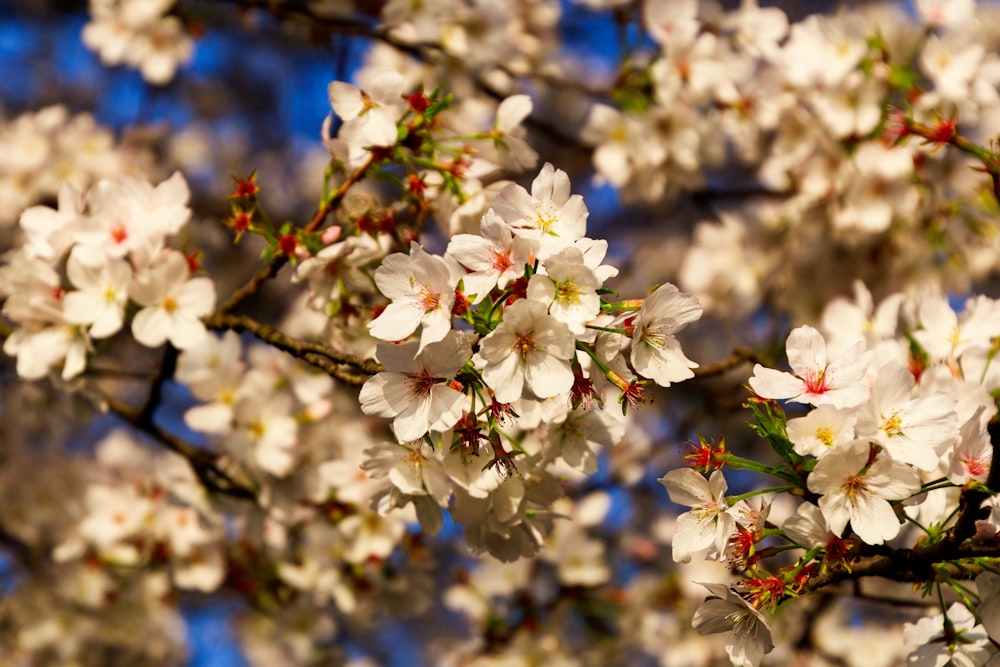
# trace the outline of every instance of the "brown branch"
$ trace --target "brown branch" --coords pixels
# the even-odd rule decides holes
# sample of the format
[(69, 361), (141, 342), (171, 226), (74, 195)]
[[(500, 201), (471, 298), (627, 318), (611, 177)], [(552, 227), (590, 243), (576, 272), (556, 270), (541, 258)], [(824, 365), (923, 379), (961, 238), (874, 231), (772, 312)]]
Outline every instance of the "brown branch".
[[(972, 578), (980, 569), (975, 564), (958, 562), (968, 559), (992, 558), (1000, 560), (1000, 541), (978, 543), (969, 541), (976, 533), (976, 522), (987, 517), (988, 511), (980, 506), (1000, 488), (1000, 457), (995, 456), (985, 484), (987, 490), (975, 487), (966, 488), (961, 492), (958, 515), (955, 523), (940, 540), (926, 547), (912, 549), (874, 548), (879, 552), (850, 565), (850, 571), (845, 566), (829, 570), (809, 580), (804, 591), (812, 591), (843, 581), (875, 576), (903, 582), (931, 582), (938, 579), (938, 569), (943, 568), (953, 578)], [(991, 440), (995, 451), (1000, 433), (1000, 423), (990, 425)]]
[(102, 398), (110, 410), (141, 431), (151, 436), (166, 447), (186, 460), (201, 483), (209, 490), (240, 499), (256, 501), (257, 497), (256, 490), (242, 484), (234, 479), (218, 466), (219, 457), (211, 452), (197, 448), (164, 430), (153, 421), (151, 411), (144, 409), (136, 409), (112, 395), (103, 394)]
[(759, 363), (758, 357), (754, 351), (747, 347), (738, 347), (733, 352), (731, 356), (716, 362), (701, 365), (693, 371), (695, 378), (704, 378), (717, 376), (723, 374), (744, 363)]
[(306, 341), (289, 336), (272, 326), (255, 320), (248, 316), (239, 316), (222, 313), (216, 313), (205, 320), (206, 326), (215, 330), (231, 330), (250, 333), (260, 340), (303, 360), (340, 380), (353, 385), (363, 384), (370, 376), (383, 370), (382, 366), (373, 360), (361, 360), (321, 343)]
[[(213, 317), (231, 312), (257, 292), (262, 284), (275, 277), (288, 261), (288, 257), (282, 253), (273, 257), (267, 265), (261, 269), (245, 284), (234, 292), (216, 311)], [(310, 221), (301, 230), (307, 233), (315, 232), (343, 199), (349, 189), (363, 178), (368, 169), (374, 164), (374, 156), (370, 155), (363, 164), (356, 169), (317, 209)]]

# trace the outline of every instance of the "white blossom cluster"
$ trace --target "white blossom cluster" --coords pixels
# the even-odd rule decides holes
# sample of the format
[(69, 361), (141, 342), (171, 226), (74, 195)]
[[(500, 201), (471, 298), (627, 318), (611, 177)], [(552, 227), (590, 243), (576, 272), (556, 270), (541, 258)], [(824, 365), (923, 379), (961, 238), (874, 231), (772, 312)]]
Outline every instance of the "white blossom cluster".
[(214, 284), (210, 278), (194, 276), (187, 256), (166, 245), (167, 239), (181, 230), (190, 218), (188, 185), (181, 174), (177, 173), (156, 187), (138, 177), (126, 176), (114, 181), (101, 180), (81, 195), (68, 182), (60, 186), (58, 208), (41, 205), (27, 208), (18, 220), (25, 239), (22, 246), (0, 266), (0, 294), (5, 298), (2, 313), (18, 326), (4, 341), (4, 352), (18, 358), (17, 374), (24, 379), (38, 379), (60, 365), (62, 379), (71, 380), (84, 370), (95, 340), (109, 339), (123, 328), (129, 303), (138, 307), (129, 325), (134, 338), (144, 346), (157, 347), (168, 341), (180, 350), (196, 344), (207, 334), (201, 318), (211, 313), (216, 297)]
[(124, 64), (140, 71), (144, 79), (150, 83), (160, 85), (169, 83), (174, 77), (178, 68), (191, 58), (194, 46), (193, 41), (179, 17), (169, 14), (178, 0), (90, 0), (90, 21), (84, 26), (82, 34), (84, 45), (97, 52), (103, 64), (111, 66)]
[(52, 105), (34, 112), (28, 112), (12, 118), (0, 120), (0, 152), (7, 157), (0, 164), (0, 227), (6, 228), (14, 224), (23, 210), (27, 207), (55, 197), (62, 183), (68, 182), (78, 190), (84, 190), (98, 180), (114, 178), (144, 168), (147, 158), (143, 151), (117, 145), (113, 134), (87, 113), (71, 114), (64, 105)]
[[(281, 189), (287, 204), (309, 190), (311, 219), (287, 221), (269, 211), (274, 164), (248, 165), (221, 209), (257, 272), (216, 304), (237, 264), (218, 247), (220, 226), (189, 225), (197, 198), (180, 172), (160, 182), (123, 173), (136, 165), (89, 116), (54, 106), (0, 124), (0, 219), (12, 222), (0, 266), (1, 332), (10, 361), (0, 393), (0, 430), (9, 443), (0, 459), (0, 548), (10, 569), (0, 606), (0, 653), (14, 664), (184, 664), (182, 608), (192, 601), (234, 599), (241, 647), (252, 665), (342, 664), (359, 667), (392, 662), (383, 631), (414, 630), (424, 664), (489, 667), (549, 663), (563, 667), (599, 665), (1000, 665), (1000, 513), (991, 437), (997, 415), (1000, 302), (970, 289), (998, 266), (1000, 70), (993, 10), (968, 0), (914, 0), (910, 16), (882, 4), (793, 22), (781, 10), (745, 0), (734, 10), (697, 0), (580, 1), (621, 21), (621, 58), (612, 74), (562, 48), (559, 17), (574, 8), (551, 0), (389, 2), (360, 8), (348, 0), (239, 3), (246, 26), (292, 21), (312, 37), (340, 31), (377, 40), (352, 82), (331, 82), (322, 166), (304, 165), (317, 182)], [(167, 84), (191, 57), (197, 6), (172, 0), (92, 0), (82, 39), (106, 64), (139, 68), (148, 84)], [(639, 215), (601, 232), (649, 239), (627, 263), (592, 233), (591, 209), (572, 188), (588, 165)], [(751, 427), (767, 456), (701, 437), (682, 468), (674, 443), (730, 417), (747, 393), (725, 383), (751, 358)], [(208, 127), (174, 135), (196, 190), (200, 162), (239, 160), (244, 147), (202, 144)], [(709, 203), (712, 221), (636, 230), (682, 211), (660, 204), (685, 194)], [(620, 298), (614, 287), (653, 275), (641, 298)], [(737, 350), (723, 360), (692, 352), (694, 345)], [(774, 477), (765, 490), (730, 469)], [(785, 371), (770, 356), (784, 340)], [(634, 411), (656, 393), (657, 410)]]
[[(983, 296), (970, 298), (958, 313), (938, 291), (891, 295), (875, 306), (867, 289), (858, 282), (855, 300), (838, 299), (825, 309), (821, 331), (807, 325), (793, 329), (786, 342), (789, 372), (756, 365), (748, 384), (757, 398), (811, 406), (807, 414), (787, 419), (785, 432), (800, 465), (802, 489), (813, 495), (777, 524), (790, 542), (800, 548), (836, 554), (836, 545), (849, 538), (871, 545), (911, 540), (920, 532), (913, 527), (949, 527), (955, 521), (960, 493), (971, 485), (985, 483), (993, 461), (993, 447), (987, 428), (998, 413), (993, 396), (1000, 387), (1000, 367), (993, 363), (1000, 324), (1000, 302)], [(720, 469), (707, 480), (689, 467), (671, 472), (661, 479), (673, 501), (693, 508), (679, 517), (673, 541), (673, 559), (686, 562), (695, 554), (733, 559), (739, 531), (756, 530), (767, 509), (755, 508), (745, 499), (727, 499), (728, 485)], [(728, 647), (734, 664), (756, 665), (772, 647), (767, 622), (756, 605), (722, 585), (706, 584), (717, 601), (708, 603), (694, 619), (707, 632), (731, 631)], [(997, 651), (989, 639), (998, 640), (994, 620), (980, 610), (980, 626), (964, 605), (948, 612), (954, 622), (968, 624), (966, 639), (933, 641), (920, 630), (907, 629), (906, 643), (921, 646), (910, 655), (912, 664), (932, 664), (930, 654), (958, 660), (957, 653), (969, 654), (969, 664), (982, 664)], [(983, 501), (989, 516), (977, 522), (975, 539), (992, 545), (1000, 532), (995, 495)], [(992, 573), (985, 573), (980, 609), (997, 605)], [(940, 627), (940, 619), (922, 621), (917, 627)], [(732, 610), (741, 608), (738, 621), (733, 622)]]

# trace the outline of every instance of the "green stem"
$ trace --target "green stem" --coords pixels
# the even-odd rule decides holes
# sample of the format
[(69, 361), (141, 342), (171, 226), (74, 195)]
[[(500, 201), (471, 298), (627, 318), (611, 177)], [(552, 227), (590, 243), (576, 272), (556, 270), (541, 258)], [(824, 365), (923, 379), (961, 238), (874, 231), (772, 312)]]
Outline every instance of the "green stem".
[(792, 488), (800, 488), (800, 480), (791, 473), (787, 473), (768, 465), (733, 455), (729, 453), (722, 454), (722, 461), (725, 465), (733, 468), (750, 470), (763, 473), (786, 481), (794, 485)]
[(752, 491), (735, 496), (729, 497), (726, 499), (730, 506), (733, 506), (737, 503), (748, 498), (767, 493), (784, 493), (799, 488), (798, 486), (786, 486), (782, 487), (773, 487)]

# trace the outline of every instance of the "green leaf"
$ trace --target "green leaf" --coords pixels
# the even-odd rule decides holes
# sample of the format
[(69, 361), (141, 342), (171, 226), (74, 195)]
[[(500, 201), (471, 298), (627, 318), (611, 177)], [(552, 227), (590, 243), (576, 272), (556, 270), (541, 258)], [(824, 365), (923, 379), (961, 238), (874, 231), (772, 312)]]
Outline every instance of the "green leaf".
[(771, 401), (750, 400), (747, 404), (757, 420), (757, 424), (749, 424), (750, 428), (758, 435), (768, 441), (775, 452), (784, 460), (794, 465), (802, 462), (803, 458), (795, 452), (793, 444), (787, 436), (785, 413)]

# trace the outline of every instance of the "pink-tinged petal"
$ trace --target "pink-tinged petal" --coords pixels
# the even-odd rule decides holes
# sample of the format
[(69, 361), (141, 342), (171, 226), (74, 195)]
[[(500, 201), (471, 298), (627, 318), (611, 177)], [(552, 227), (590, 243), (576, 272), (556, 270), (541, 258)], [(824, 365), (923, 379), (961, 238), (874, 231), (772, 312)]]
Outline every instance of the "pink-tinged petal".
[(138, 312), (133, 319), (131, 328), (134, 338), (141, 344), (148, 347), (158, 347), (166, 341), (173, 324), (170, 318), (162, 308), (154, 307), (148, 307)]
[(354, 119), (364, 110), (365, 106), (361, 91), (356, 87), (345, 82), (335, 81), (328, 85), (329, 100), (332, 108), (342, 120), (347, 121)]
[(405, 339), (413, 333), (419, 325), (423, 313), (410, 302), (394, 302), (389, 304), (377, 318), (368, 324), (369, 332), (375, 338), (389, 341)]
[(181, 315), (173, 318), (172, 327), (168, 335), (170, 341), (178, 350), (184, 350), (195, 346), (201, 343), (207, 335), (207, 330), (204, 325), (199, 319), (185, 315)]
[[(401, 409), (397, 406), (404, 405), (409, 392), (404, 385), (405, 377), (397, 373), (382, 372), (377, 374), (371, 378), (363, 385), (359, 394), (359, 399), (362, 411), (367, 415), (388, 418), (395, 417)], [(400, 403), (401, 398), (404, 402)]]
[(430, 426), (431, 430), (442, 432), (453, 427), (463, 415), (465, 402), (465, 395), (445, 385), (440, 385), (433, 388), (431, 392), (431, 404), (430, 415), (433, 420)]
[(790, 374), (756, 364), (754, 368), (754, 372), (748, 383), (753, 391), (759, 396), (772, 399), (787, 399), (799, 396), (806, 391), (806, 385), (802, 380)]
[(869, 493), (863, 492), (855, 495), (854, 506), (851, 517), (851, 525), (853, 530), (865, 543), (875, 545), (881, 544), (896, 537), (900, 530), (899, 520), (888, 501)]
[(538, 362), (525, 365), (525, 381), (533, 393), (540, 398), (547, 398), (570, 392), (573, 384), (573, 374), (569, 362), (550, 356), (546, 356)]
[(195, 317), (201, 317), (210, 314), (215, 307), (216, 297), (214, 284), (211, 279), (204, 277), (192, 278), (179, 289), (177, 296), (178, 306), (184, 311)]
[(716, 540), (716, 528), (714, 519), (699, 519), (694, 512), (688, 512), (678, 516), (673, 539), (673, 549), (672, 556), (675, 562), (688, 562), (693, 554), (701, 551), (713, 545)]
[(881, 457), (871, 465), (866, 477), (866, 487), (879, 496), (888, 500), (901, 500), (907, 498), (917, 492), (921, 485), (921, 478), (911, 466)]
[(427, 492), (440, 507), (447, 507), (451, 494), (451, 481), (441, 464), (427, 462), (423, 467), (423, 476), (424, 486)]
[(786, 342), (786, 352), (790, 366), (796, 375), (805, 377), (805, 373), (826, 369), (827, 361), (827, 348), (825, 340), (820, 332), (809, 326), (802, 326), (796, 328), (790, 333)]
[(530, 97), (524, 94), (517, 94), (506, 98), (498, 105), (495, 124), (496, 129), (502, 133), (506, 133), (520, 125), (525, 118), (530, 115), (533, 109), (533, 103)]
[(535, 214), (534, 203), (528, 192), (522, 187), (516, 184), (512, 184), (505, 187), (497, 197), (493, 205), (493, 210), (501, 217), (504, 222), (513, 227), (523, 227), (528, 217)]
[(822, 512), (825, 519), (827, 528), (834, 534), (839, 537), (843, 535), (843, 532), (848, 522), (851, 518), (851, 513), (847, 499), (844, 494), (836, 493), (837, 494), (826, 495), (820, 498), (818, 502), (819, 507)]
[(690, 468), (681, 468), (669, 472), (663, 477), (658, 480), (666, 489), (671, 500), (675, 503), (691, 507), (699, 506), (714, 501), (715, 497), (710, 488), (708, 481), (701, 474)]
[(509, 353), (498, 362), (487, 365), (482, 372), (483, 379), (493, 391), (497, 400), (504, 403), (511, 403), (522, 397), (525, 375), (521, 359), (513, 354)]
[(428, 431), (430, 423), (429, 415), (431, 404), (430, 397), (421, 397), (411, 394), (411, 400), (400, 412), (394, 420), (392, 426), (393, 431), (398, 441), (402, 443), (420, 440)]
[(389, 372), (412, 375), (420, 371), (420, 366), (416, 361), (418, 343), (414, 342), (409, 342), (401, 344), (391, 344), (381, 343), (377, 345), (376, 358)]

